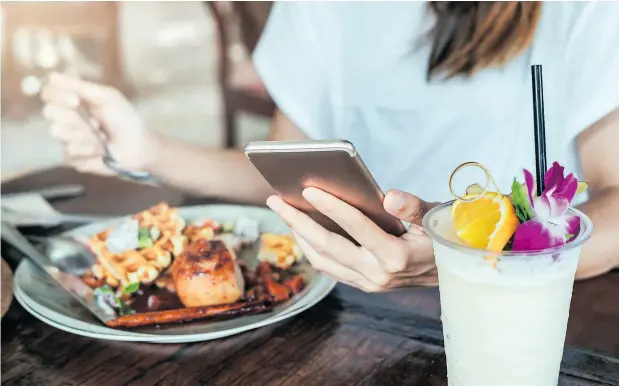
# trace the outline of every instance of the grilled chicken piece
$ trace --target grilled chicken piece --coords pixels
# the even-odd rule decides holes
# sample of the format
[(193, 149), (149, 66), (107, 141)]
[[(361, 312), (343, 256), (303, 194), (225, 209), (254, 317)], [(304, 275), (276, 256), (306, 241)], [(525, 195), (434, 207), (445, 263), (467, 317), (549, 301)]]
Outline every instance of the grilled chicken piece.
[(240, 269), (232, 253), (222, 241), (214, 240), (199, 239), (186, 247), (182, 254), (176, 257), (171, 267), (171, 271), (177, 293), (182, 303), (187, 307), (198, 307), (233, 303), (239, 300), (244, 292), (244, 280)]

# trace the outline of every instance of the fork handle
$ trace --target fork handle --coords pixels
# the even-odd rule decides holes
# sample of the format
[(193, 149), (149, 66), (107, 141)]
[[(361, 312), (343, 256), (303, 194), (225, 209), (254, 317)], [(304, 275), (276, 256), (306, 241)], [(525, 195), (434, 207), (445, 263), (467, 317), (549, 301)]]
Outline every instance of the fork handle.
[(23, 235), (13, 226), (2, 220), (1, 225), (1, 234), (4, 239), (25, 255), (31, 258), (34, 263), (44, 270), (53, 275), (58, 270), (52, 266), (48, 258), (44, 255), (30, 243), (24, 235)]

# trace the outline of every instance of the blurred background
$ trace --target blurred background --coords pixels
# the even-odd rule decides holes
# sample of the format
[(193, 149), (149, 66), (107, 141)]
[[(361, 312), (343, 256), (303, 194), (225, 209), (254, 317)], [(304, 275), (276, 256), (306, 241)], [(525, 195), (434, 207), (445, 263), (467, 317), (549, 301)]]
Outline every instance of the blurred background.
[(272, 2), (1, 2), (2, 19), (1, 176), (3, 181), (31, 172), (62, 164), (62, 152), (59, 144), (47, 134), (48, 125), (41, 116), (41, 104), (38, 94), (44, 77), (52, 71), (71, 72), (88, 79), (116, 87), (129, 97), (150, 129), (208, 147), (224, 147), (241, 146), (247, 141), (265, 138), (274, 107), (252, 66), (250, 56), (268, 16)]

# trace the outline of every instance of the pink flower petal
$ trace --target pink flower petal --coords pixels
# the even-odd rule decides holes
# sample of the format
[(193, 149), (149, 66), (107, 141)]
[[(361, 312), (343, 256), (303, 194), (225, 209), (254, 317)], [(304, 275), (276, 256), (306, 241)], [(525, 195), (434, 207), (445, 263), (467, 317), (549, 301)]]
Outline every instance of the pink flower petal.
[(564, 168), (558, 162), (554, 162), (552, 166), (546, 173), (544, 177), (544, 181), (545, 189), (550, 189), (555, 188), (562, 185), (564, 180)]
[(571, 202), (575, 196), (578, 189), (578, 182), (576, 176), (572, 173), (566, 176), (564, 174), (564, 167), (555, 161), (552, 166), (546, 173), (544, 177), (545, 189), (540, 198), (535, 196), (535, 181), (533, 176), (528, 170), (524, 170), (525, 183), (530, 202), (535, 214), (534, 218), (520, 225), (515, 233), (512, 251), (538, 250), (556, 247), (574, 239), (580, 233), (580, 220), (577, 216), (567, 215), (567, 211)]
[(546, 221), (551, 218), (551, 204), (548, 195), (544, 194), (542, 196), (536, 199), (533, 208), (535, 213), (535, 217), (542, 220), (542, 221)]
[(545, 184), (545, 192), (553, 191), (552, 195), (560, 195), (564, 197), (571, 203), (576, 193), (578, 186), (578, 182), (574, 174), (570, 173), (568, 176), (564, 176), (564, 168), (558, 162), (554, 162), (552, 167), (549, 169), (544, 178)]
[(562, 186), (557, 190), (557, 194), (559, 194), (563, 196), (567, 199), (570, 204), (575, 196), (578, 188), (578, 181), (576, 177), (572, 172), (564, 179)]
[(581, 226), (581, 222), (579, 217), (575, 215), (569, 215), (567, 216), (566, 217), (566, 224), (567, 222), (566, 232), (567, 242), (569, 242), (573, 240), (579, 235)]
[(552, 190), (544, 193), (540, 199), (542, 201), (547, 205), (548, 211), (548, 217), (544, 217), (549, 220), (552, 219), (557, 219), (563, 216), (566, 212), (569, 206), (569, 201), (564, 197), (560, 195), (555, 195)]
[(554, 247), (565, 244), (565, 233), (559, 227), (537, 221), (535, 218), (520, 225), (516, 231), (513, 244), (512, 251), (525, 251), (540, 250)]
[(529, 200), (531, 205), (533, 206), (534, 202), (533, 201), (533, 195), (536, 188), (535, 180), (531, 172), (526, 169), (524, 169), (525, 184), (527, 189)]

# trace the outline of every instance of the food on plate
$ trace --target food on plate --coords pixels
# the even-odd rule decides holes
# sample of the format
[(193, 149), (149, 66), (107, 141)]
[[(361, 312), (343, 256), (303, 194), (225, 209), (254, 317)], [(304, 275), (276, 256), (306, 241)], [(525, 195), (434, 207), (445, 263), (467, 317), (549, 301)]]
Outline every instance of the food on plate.
[[(239, 301), (229, 304), (222, 304), (198, 307), (183, 307), (176, 296), (172, 297), (169, 292), (151, 292), (146, 301), (144, 300), (148, 291), (137, 290), (144, 295), (135, 299), (129, 306), (139, 311), (119, 313), (119, 317), (106, 323), (111, 328), (133, 328), (143, 326), (188, 322), (213, 317), (225, 318), (247, 315), (254, 315), (271, 311), (275, 305), (289, 299), (304, 289), (305, 281), (301, 274), (272, 268), (268, 263), (262, 262), (253, 272), (246, 269), (244, 265), (239, 264), (248, 290), (243, 295)], [(130, 307), (117, 299), (113, 301), (123, 303), (114, 308), (124, 307), (125, 311)], [(158, 307), (154, 309), (150, 303), (155, 303)], [(153, 302), (152, 298), (158, 300)]]
[(268, 302), (260, 302), (258, 303), (241, 303), (211, 306), (207, 307), (196, 307), (175, 309), (169, 310), (148, 312), (137, 314), (124, 315), (111, 321), (107, 322), (108, 327), (117, 328), (127, 328), (144, 326), (149, 325), (157, 325), (184, 322), (201, 319), (214, 316), (221, 317), (252, 315), (270, 311), (272, 307)]
[(155, 283), (156, 287), (167, 290), (168, 291), (172, 293), (176, 293), (176, 289), (170, 269), (169, 269), (160, 274), (161, 275), (156, 279)]
[[(306, 282), (298, 267), (302, 259), (302, 254), (291, 236), (260, 232), (260, 222), (248, 217), (236, 218), (220, 223), (211, 219), (186, 220), (181, 217), (177, 209), (161, 203), (132, 217), (114, 228), (98, 233), (90, 239), (89, 244), (96, 257), (96, 263), (82, 278), (95, 292), (98, 304), (113, 310), (118, 316), (107, 326), (129, 328), (141, 326), (183, 322), (214, 317), (230, 317), (267, 312), (304, 289)], [(237, 253), (257, 242), (261, 243), (256, 270), (249, 270), (244, 260), (237, 260)]]
[[(95, 279), (104, 281), (111, 286), (121, 285), (125, 286), (135, 283), (149, 284), (156, 280), (161, 273), (167, 269), (172, 261), (172, 257), (182, 252), (187, 241), (181, 230), (185, 228), (185, 222), (178, 214), (177, 210), (162, 203), (150, 209), (137, 214), (117, 228), (106, 230), (95, 235), (90, 241), (89, 245), (97, 257), (98, 263), (92, 268), (92, 273)], [(120, 246), (130, 246), (134, 248), (121, 250)], [(118, 230), (128, 230), (126, 234)], [(133, 231), (136, 227), (138, 230), (137, 234)], [(132, 240), (123, 240), (128, 237)]]
[(186, 307), (197, 307), (221, 304), (228, 304), (238, 301), (244, 292), (244, 279), (238, 264), (230, 251), (222, 241), (200, 239), (190, 244), (174, 261), (171, 267), (171, 271), (177, 295)]
[(257, 242), (260, 236), (259, 223), (255, 220), (251, 218), (246, 217), (242, 217), (237, 219), (231, 232), (241, 238), (244, 243), (252, 243)]
[(212, 240), (216, 235), (220, 233), (222, 229), (221, 225), (213, 221), (209, 220), (202, 220), (193, 224), (186, 226), (186, 228), (182, 230), (182, 234), (186, 237), (188, 242), (193, 242), (200, 239)]
[(258, 259), (269, 263), (279, 268), (286, 269), (290, 267), (301, 260), (303, 256), (301, 251), (291, 235), (281, 235), (269, 233), (266, 233), (261, 236), (261, 247), (258, 255)]

